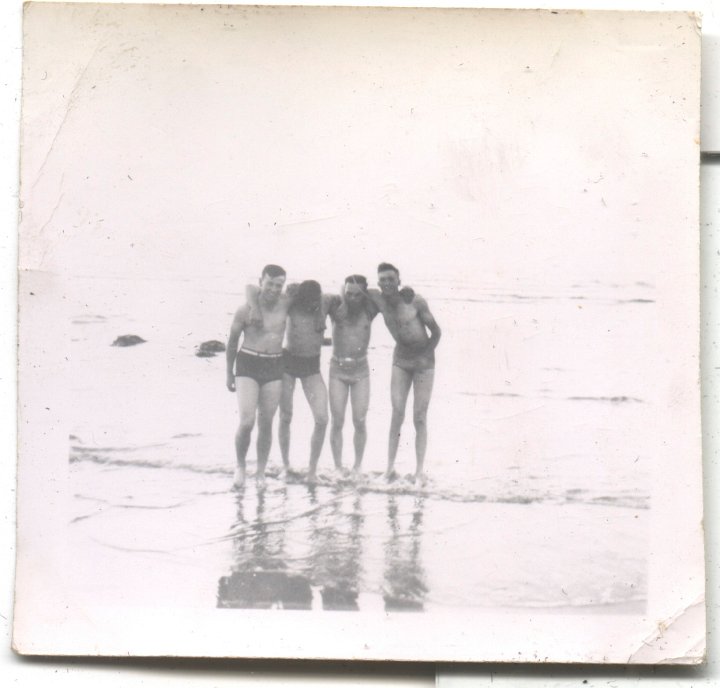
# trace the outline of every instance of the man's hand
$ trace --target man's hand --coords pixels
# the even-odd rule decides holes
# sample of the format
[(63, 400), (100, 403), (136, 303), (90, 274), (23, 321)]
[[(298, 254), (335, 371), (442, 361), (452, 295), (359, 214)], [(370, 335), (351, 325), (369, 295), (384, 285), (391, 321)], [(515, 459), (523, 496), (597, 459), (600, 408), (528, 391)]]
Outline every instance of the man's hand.
[(235, 380), (234, 376), (232, 374), (228, 373), (226, 381), (226, 384), (228, 391), (232, 392), (236, 392)]
[(413, 289), (409, 286), (405, 286), (400, 289), (399, 293), (403, 301), (408, 304), (412, 303), (412, 302), (415, 297), (415, 293)]

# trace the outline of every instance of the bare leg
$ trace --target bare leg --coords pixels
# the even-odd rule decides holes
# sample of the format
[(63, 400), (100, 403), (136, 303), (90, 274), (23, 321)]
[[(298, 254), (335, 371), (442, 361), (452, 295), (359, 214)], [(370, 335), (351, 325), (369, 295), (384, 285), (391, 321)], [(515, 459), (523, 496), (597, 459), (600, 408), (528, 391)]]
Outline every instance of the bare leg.
[(351, 398), (352, 414), (354, 429), (354, 443), (355, 461), (353, 467), (353, 473), (359, 473), (361, 468), (365, 448), (367, 439), (366, 418), (369, 405), (370, 391), (370, 376), (355, 381), (351, 388)]
[(314, 418), (314, 428), (311, 440), (311, 444), (308, 477), (309, 481), (314, 479), (328, 424), (328, 398), (327, 389), (320, 373), (301, 379), (302, 387)]
[(282, 390), (279, 405), (280, 406), (278, 434), (280, 449), (284, 466), (287, 471), (290, 467), (289, 459), (290, 437), (290, 429), (293, 412), (293, 398), (295, 387), (295, 378), (285, 373), (282, 380)]
[(349, 388), (346, 383), (330, 375), (329, 382), (329, 391), (330, 409), (332, 420), (330, 437), (330, 441), (335, 467), (339, 469), (342, 467), (343, 431)]
[(260, 482), (264, 481), (265, 470), (272, 442), (272, 427), (274, 416), (277, 410), (282, 390), (282, 381), (278, 380), (267, 383), (260, 388), (257, 419), (258, 423), (257, 452), (257, 480)]
[(254, 379), (247, 377), (235, 377), (236, 393), (238, 402), (240, 421), (235, 435), (236, 467), (234, 474), (234, 487), (240, 487), (244, 484), (246, 469), (246, 458), (251, 438), (251, 434), (254, 427), (259, 395), (259, 385)]
[(412, 381), (412, 374), (402, 369), (397, 366), (393, 365), (391, 377), (391, 391), (392, 413), (389, 436), (388, 453), (388, 464), (386, 474), (386, 478), (392, 478), (394, 474), (394, 465), (398, 449), (401, 428), (404, 420), (405, 410), (408, 396)]
[(433, 387), (434, 377), (434, 369), (416, 372), (413, 379), (413, 417), (416, 433), (415, 441), (416, 455), (416, 480), (424, 481), (423, 473), (424, 461), (427, 444), (427, 413)]

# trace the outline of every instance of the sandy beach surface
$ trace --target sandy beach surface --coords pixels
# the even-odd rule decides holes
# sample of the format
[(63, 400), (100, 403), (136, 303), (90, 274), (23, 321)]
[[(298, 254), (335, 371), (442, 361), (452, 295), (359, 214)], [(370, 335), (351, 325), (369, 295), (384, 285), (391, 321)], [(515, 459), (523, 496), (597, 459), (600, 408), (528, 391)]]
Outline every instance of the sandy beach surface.
[[(375, 321), (370, 356), (372, 389), (363, 477), (355, 483), (334, 473), (327, 442), (320, 459), (320, 483), (310, 487), (302, 481), (309, 447), (310, 416), (300, 390), (296, 392), (291, 461), (298, 476), (282, 476), (277, 441), (272, 448), (267, 485), (259, 488), (252, 479), (241, 493), (231, 489), (237, 409), (235, 397), (224, 388), (225, 354), (202, 359), (194, 354), (202, 340), (224, 340), (243, 285), (231, 292), (223, 285), (168, 279), (137, 281), (91, 276), (74, 279), (71, 360), (74, 423), (69, 440), (70, 475), (73, 497), (67, 543), (73, 584), (85, 599), (112, 600), (119, 604), (198, 607), (403, 611), (520, 607), (556, 611), (641, 612), (646, 599), (649, 509), (648, 455), (631, 430), (652, 420), (652, 402), (643, 347), (654, 321), (653, 287), (642, 282), (618, 285), (594, 283), (526, 288), (521, 294), (480, 283), (471, 288), (449, 282), (418, 284), (445, 333), (437, 355), (436, 385), (429, 416), (428, 484), (419, 488), (408, 478), (414, 469), (412, 424), (405, 425), (397, 466), (402, 478), (388, 485), (382, 478), (390, 407), (388, 385), (393, 344), (381, 320)], [(122, 334), (136, 334), (148, 341), (132, 348), (109, 346)], [(345, 465), (352, 463), (351, 422), (345, 430)], [(326, 375), (330, 349), (325, 348), (322, 369)], [(249, 454), (249, 474), (254, 473), (254, 447)]]

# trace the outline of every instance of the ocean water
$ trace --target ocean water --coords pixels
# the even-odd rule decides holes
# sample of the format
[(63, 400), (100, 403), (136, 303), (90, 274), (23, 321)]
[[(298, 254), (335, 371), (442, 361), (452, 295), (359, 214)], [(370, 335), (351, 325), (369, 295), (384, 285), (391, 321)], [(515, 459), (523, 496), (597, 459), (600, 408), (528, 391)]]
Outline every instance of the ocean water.
[[(226, 338), (233, 312), (241, 302), (242, 284), (234, 290), (210, 280), (160, 278), (137, 280), (89, 276), (73, 280), (70, 361), (74, 420), (69, 441), (70, 470), (74, 496), (70, 527), (77, 583), (86, 593), (144, 603), (199, 606), (411, 612), (478, 607), (589, 608), (633, 611), (642, 606), (646, 595), (650, 461), (645, 444), (634, 429), (653, 420), (653, 379), (644, 350), (655, 323), (654, 288), (645, 282), (504, 286), (436, 281), (413, 285), (427, 300), (444, 333), (438, 350), (435, 388), (429, 414), (428, 483), (420, 488), (408, 478), (414, 469), (413, 424), (406, 420), (396, 467), (403, 477), (388, 485), (383, 479), (390, 412), (389, 388), (392, 342), (380, 318), (375, 321), (370, 352), (372, 389), (363, 477), (355, 483), (335, 474), (327, 441), (320, 459), (320, 484), (308, 487), (301, 478), (308, 459), (311, 418), (299, 388), (296, 393), (290, 461), (301, 476), (285, 480), (276, 441), (271, 452), (267, 485), (258, 488), (252, 479), (241, 493), (231, 489), (237, 409), (235, 396), (225, 389), (225, 354), (203, 359), (194, 354), (201, 341)], [(135, 347), (111, 347), (116, 336), (135, 333), (148, 341)], [(344, 464), (352, 463), (352, 426), (347, 417)], [(326, 375), (330, 349), (325, 348), (321, 370)], [(255, 457), (252, 446), (248, 464), (252, 476)]]

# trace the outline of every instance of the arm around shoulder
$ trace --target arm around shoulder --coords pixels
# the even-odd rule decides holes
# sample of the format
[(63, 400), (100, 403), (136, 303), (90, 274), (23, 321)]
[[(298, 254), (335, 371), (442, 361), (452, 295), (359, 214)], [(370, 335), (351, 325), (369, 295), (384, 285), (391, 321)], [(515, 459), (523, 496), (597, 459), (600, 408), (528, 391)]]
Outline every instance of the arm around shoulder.
[(324, 294), (323, 297), (323, 310), (325, 314), (330, 315), (331, 319), (334, 318), (338, 308), (341, 304), (342, 300), (340, 296), (333, 294)]
[(435, 348), (438, 344), (442, 334), (441, 329), (430, 310), (427, 301), (422, 297), (416, 294), (413, 302), (416, 308), (421, 321), (430, 331), (430, 338), (429, 345)]

